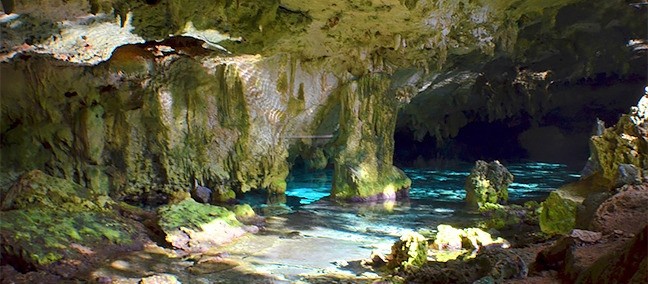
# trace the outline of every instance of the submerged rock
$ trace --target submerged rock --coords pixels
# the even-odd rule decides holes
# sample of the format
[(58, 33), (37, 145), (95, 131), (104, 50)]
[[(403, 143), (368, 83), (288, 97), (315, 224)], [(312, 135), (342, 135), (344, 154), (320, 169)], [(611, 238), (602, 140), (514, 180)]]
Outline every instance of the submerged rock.
[(465, 184), (466, 196), (466, 201), (469, 206), (475, 208), (480, 208), (488, 204), (505, 204), (508, 200), (508, 186), (513, 182), (514, 176), (498, 161), (494, 161), (490, 163), (480, 160), (475, 163), (475, 167), (471, 171), (470, 175), (468, 176)]

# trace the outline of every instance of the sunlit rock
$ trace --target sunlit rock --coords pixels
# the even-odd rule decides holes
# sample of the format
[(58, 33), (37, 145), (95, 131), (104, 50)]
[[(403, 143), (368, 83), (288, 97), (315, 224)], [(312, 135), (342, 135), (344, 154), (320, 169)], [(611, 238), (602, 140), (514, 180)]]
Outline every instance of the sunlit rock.
[[(598, 171), (608, 180), (618, 186), (628, 182), (635, 183), (640, 182), (648, 168), (648, 121), (646, 118), (646, 109), (648, 109), (648, 95), (644, 95), (628, 114), (622, 116), (616, 125), (610, 128), (605, 129), (602, 134), (591, 137), (590, 145), (591, 151), (591, 155), (590, 159), (599, 169)], [(631, 168), (636, 167), (637, 173), (628, 173), (635, 170)]]
[(592, 155), (589, 162), (594, 161), (595, 168), (590, 176), (584, 177), (578, 182), (564, 186), (554, 192), (543, 202), (540, 217), (540, 226), (543, 232), (551, 234), (565, 234), (575, 228), (579, 210), (588, 216), (582, 216), (583, 221), (591, 218), (593, 207), (585, 211), (582, 204), (589, 195), (608, 191), (616, 187), (623, 180), (630, 176), (628, 172), (636, 168), (637, 174), (630, 178), (636, 184), (648, 167), (648, 126), (643, 114), (648, 96), (644, 95), (630, 114), (623, 115), (615, 126), (605, 129), (602, 134), (591, 137)]
[(166, 274), (163, 274), (159, 275), (154, 275), (143, 278), (137, 283), (141, 284), (178, 284), (182, 283), (175, 277), (177, 276)]
[(465, 186), (466, 194), (466, 201), (469, 206), (475, 208), (480, 208), (489, 204), (505, 204), (508, 200), (508, 187), (513, 181), (513, 175), (498, 161), (494, 161), (490, 163), (479, 160), (476, 163), (470, 174), (467, 178)]
[(429, 253), (434, 257), (435, 261), (444, 262), (456, 259), (465, 254), (471, 252), (477, 252), (480, 248), (492, 245), (496, 245), (507, 248), (510, 246), (507, 241), (499, 237), (495, 239), (488, 233), (478, 228), (472, 228), (458, 229), (448, 225), (443, 224), (438, 226), (437, 227), (437, 232), (431, 245), (432, 251)]
[(427, 260), (427, 248), (428, 250), (427, 240), (420, 234), (414, 232), (410, 232), (401, 236), (400, 240), (394, 243), (391, 252), (387, 257), (387, 267), (392, 270), (397, 271), (412, 271), (421, 267)]
[(188, 252), (204, 252), (230, 241), (245, 234), (246, 232), (234, 213), (222, 207), (198, 203), (192, 199), (187, 199), (179, 203), (163, 206), (158, 209), (158, 213), (160, 217), (158, 223), (160, 227), (166, 235), (165, 238), (173, 247)]

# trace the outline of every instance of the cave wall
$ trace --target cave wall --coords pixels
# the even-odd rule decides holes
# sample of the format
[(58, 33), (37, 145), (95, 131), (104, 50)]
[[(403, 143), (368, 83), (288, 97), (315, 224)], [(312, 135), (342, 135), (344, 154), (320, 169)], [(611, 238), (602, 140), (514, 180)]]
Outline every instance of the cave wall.
[[(586, 94), (573, 94), (568, 87), (593, 78), (617, 78), (621, 82), (639, 82), (645, 79), (645, 27), (639, 19), (645, 18), (644, 8), (635, 8), (620, 0), (592, 3), (579, 0), (541, 1), (351, 1), (335, 0), (308, 2), (287, 0), (247, 1), (192, 1), (54, 0), (3, 1), (0, 54), (2, 73), (2, 147), (3, 183), (23, 171), (38, 168), (56, 176), (71, 179), (95, 190), (137, 199), (172, 196), (197, 182), (214, 188), (242, 192), (258, 188), (282, 193), (291, 161), (300, 156), (311, 166), (319, 169), (333, 162), (335, 171), (334, 195), (344, 198), (383, 194), (386, 187), (407, 187), (408, 179), (392, 166), (394, 127), (408, 130), (416, 140), (430, 135), (440, 142), (456, 136), (470, 123), (501, 121), (513, 125), (519, 121), (539, 127), (552, 126), (541, 121), (558, 108), (592, 101)], [(366, 168), (369, 175), (356, 175), (358, 168)], [(331, 137), (320, 141), (307, 137)]]
[(127, 46), (118, 49), (110, 60), (98, 66), (79, 66), (41, 56), (27, 56), (11, 63), (2, 63), (2, 161), (5, 178), (33, 169), (42, 169), (51, 174), (73, 180), (96, 191), (137, 199), (162, 198), (191, 189), (195, 180), (210, 187), (232, 189), (242, 193), (260, 187), (275, 192), (283, 192), (288, 171), (288, 148), (293, 142), (292, 136), (308, 135), (322, 122), (316, 122), (322, 105), (329, 99), (328, 94), (338, 82), (325, 72), (304, 67), (296, 60), (286, 57), (268, 58), (247, 56), (224, 59), (218, 56), (195, 58), (176, 54), (154, 55), (147, 46)]
[[(398, 131), (402, 145), (415, 145), (423, 150), (417, 154), (425, 159), (526, 159), (582, 165), (588, 154), (588, 137), (592, 134), (597, 118), (611, 125), (642, 96), (646, 80), (646, 48), (642, 39), (648, 32), (644, 24), (647, 19), (645, 8), (629, 5), (621, 1), (596, 2), (578, 2), (523, 15), (514, 20), (517, 29), (510, 51), (499, 49), (492, 58), (480, 58), (478, 54), (457, 55), (449, 57), (450, 71), (432, 76), (425, 89), (417, 93), (399, 114)], [(479, 147), (486, 147), (482, 153), (469, 153)], [(416, 160), (417, 153), (404, 152)], [(510, 132), (503, 134), (502, 129), (510, 128)], [(512, 153), (501, 153), (508, 148)]]

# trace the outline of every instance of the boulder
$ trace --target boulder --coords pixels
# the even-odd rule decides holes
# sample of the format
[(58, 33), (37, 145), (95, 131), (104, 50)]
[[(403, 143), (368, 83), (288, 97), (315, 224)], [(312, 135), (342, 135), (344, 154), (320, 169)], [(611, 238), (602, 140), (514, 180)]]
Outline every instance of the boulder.
[(236, 238), (244, 235), (246, 231), (241, 223), (236, 219), (236, 215), (232, 212), (222, 207), (199, 203), (190, 198), (179, 203), (162, 206), (158, 209), (159, 219), (158, 223), (160, 227), (165, 234), (165, 239), (175, 248), (192, 253), (199, 253), (231, 241)]
[(594, 214), (592, 221), (590, 225), (590, 229), (608, 234), (618, 230), (631, 233), (635, 233), (648, 224), (648, 183), (644, 183), (640, 185), (626, 185), (619, 189), (619, 192), (615, 194), (606, 200), (599, 206)]
[(0, 252), (3, 264), (6, 260), (20, 271), (25, 272), (36, 269), (41, 269), (65, 278), (75, 277), (86, 272), (94, 265), (115, 253), (139, 249), (148, 238), (145, 233), (146, 229), (139, 223), (124, 217), (116, 210), (116, 203), (108, 197), (70, 181), (48, 175), (38, 170), (33, 170), (22, 175), (3, 196), (0, 227)]
[(224, 185), (219, 185), (216, 189), (212, 191), (211, 198), (211, 203), (214, 204), (231, 204), (236, 202), (236, 193), (232, 189), (227, 187)]
[(191, 189), (190, 193), (192, 198), (196, 201), (202, 203), (210, 203), (212, 199), (212, 189), (199, 185), (196, 180), (195, 183), (194, 188)]
[[(418, 270), (408, 274), (404, 283), (499, 283), (509, 279), (522, 278), (526, 276), (528, 272), (527, 264), (521, 256), (511, 250), (495, 246), (491, 246), (480, 249), (475, 258), (466, 260), (454, 260), (446, 262), (428, 262)], [(474, 282), (476, 281), (486, 281), (484, 282)]]
[(582, 205), (585, 199), (591, 195), (607, 191), (607, 180), (603, 178), (600, 174), (596, 174), (587, 178), (564, 186), (550, 193), (548, 198), (541, 203), (539, 222), (542, 232), (549, 234), (566, 234), (576, 227), (576, 222), (578, 218), (578, 212), (587, 212)]
[(641, 184), (642, 180), (642, 174), (641, 170), (634, 165), (630, 164), (620, 164), (618, 168), (618, 177), (616, 183), (618, 186), (627, 185), (625, 184), (634, 185)]
[(494, 161), (490, 163), (480, 160), (478, 160), (467, 179), (465, 184), (466, 196), (466, 201), (470, 207), (476, 208), (480, 208), (489, 203), (496, 204), (503, 204), (507, 202), (508, 198), (508, 185), (513, 182), (513, 175), (498, 161)]
[(424, 264), (427, 262), (427, 241), (423, 236), (415, 232), (409, 232), (400, 237), (402, 238), (392, 245), (391, 254), (387, 256), (388, 261), (387, 264), (388, 269), (395, 271), (413, 271), (420, 268)]
[(436, 261), (443, 262), (456, 259), (462, 255), (471, 251), (475, 252), (480, 249), (487, 246), (495, 245), (503, 247), (510, 247), (507, 241), (499, 237), (494, 239), (490, 234), (478, 228), (471, 228), (457, 229), (449, 225), (442, 224), (437, 227), (437, 233), (431, 246), (432, 249), (431, 254)]

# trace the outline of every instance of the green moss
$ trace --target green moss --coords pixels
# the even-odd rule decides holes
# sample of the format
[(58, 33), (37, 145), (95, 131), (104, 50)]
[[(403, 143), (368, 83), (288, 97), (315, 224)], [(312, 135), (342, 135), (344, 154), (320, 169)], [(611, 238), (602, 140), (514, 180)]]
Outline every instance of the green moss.
[(541, 231), (548, 234), (568, 234), (575, 226), (577, 209), (580, 202), (569, 197), (569, 195), (562, 191), (555, 191), (550, 193), (549, 197), (545, 201), (541, 203), (541, 209), (539, 218)]
[(232, 209), (237, 219), (245, 219), (250, 218), (256, 216), (255, 212), (249, 204), (239, 204), (241, 205), (237, 205)]
[(396, 271), (412, 272), (424, 265), (427, 261), (427, 241), (423, 236), (415, 232), (412, 232), (402, 235), (399, 241), (395, 242), (391, 249), (391, 253), (388, 257), (389, 261), (386, 268)]
[(3, 237), (3, 246), (10, 246), (15, 251), (23, 251), (23, 257), (27, 256), (26, 261), (40, 265), (47, 265), (66, 257), (73, 257), (77, 252), (67, 247), (73, 242), (84, 246), (95, 247), (108, 245), (125, 245), (131, 243), (134, 232), (132, 226), (122, 222), (120, 218), (108, 212), (69, 212), (53, 209), (29, 209), (27, 210), (16, 210), (0, 212), (0, 227)]
[(223, 220), (228, 224), (234, 226), (241, 226), (240, 222), (236, 219), (236, 215), (232, 212), (223, 207), (199, 203), (190, 198), (179, 203), (162, 206), (158, 210), (160, 218), (159, 223), (163, 230), (169, 232), (181, 227), (188, 227), (197, 230), (201, 228), (201, 226), (209, 223), (217, 219)]
[(396, 192), (410, 186), (411, 182), (402, 171), (392, 165), (393, 153), (394, 148), (393, 133), (395, 127), (397, 104), (392, 94), (388, 93), (389, 79), (379, 75), (372, 75), (363, 77), (343, 88), (338, 98), (341, 102), (341, 107), (339, 119), (339, 129), (335, 144), (336, 149), (332, 196), (339, 199), (369, 198), (380, 195), (393, 197)]
[(518, 224), (522, 221), (519, 216), (513, 212), (510, 212), (512, 206), (505, 206), (498, 204), (490, 203), (486, 203), (479, 208), (479, 212), (485, 217), (483, 221), (480, 222), (480, 225), (485, 228), (501, 229), (513, 225)]
[(16, 209), (44, 208), (55, 209), (60, 209), (72, 212), (76, 212), (92, 210), (105, 210), (111, 203), (110, 199), (104, 196), (97, 195), (83, 187), (67, 180), (50, 176), (38, 170), (34, 170), (23, 175), (7, 194), (1, 208), (7, 209), (11, 208)]

